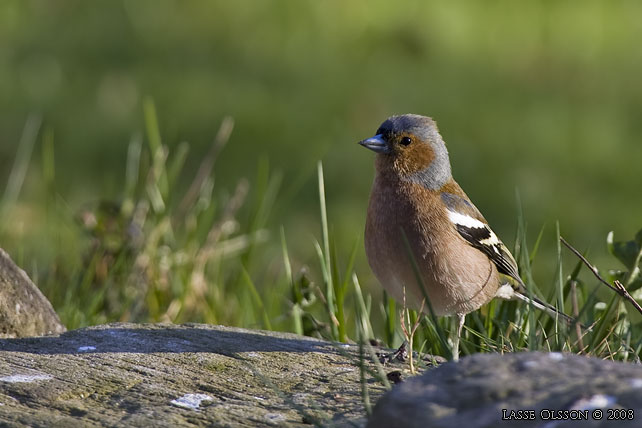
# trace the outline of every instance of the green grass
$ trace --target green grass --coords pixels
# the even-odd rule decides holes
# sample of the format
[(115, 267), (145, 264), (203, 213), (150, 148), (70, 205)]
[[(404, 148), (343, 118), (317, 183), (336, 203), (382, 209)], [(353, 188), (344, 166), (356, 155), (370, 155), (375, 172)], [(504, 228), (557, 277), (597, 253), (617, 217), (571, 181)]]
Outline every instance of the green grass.
[[(54, 132), (39, 132), (40, 121), (33, 117), (27, 125), (0, 209), (8, 220), (3, 223), (2, 240), (15, 241), (12, 227), (20, 211), (20, 194), (26, 170), (34, 166), (30, 156), (41, 133), (43, 184), (47, 194), (46, 214), (52, 225), (43, 232), (59, 244), (53, 262), (45, 266), (26, 258), (30, 248), (22, 248), (14, 257), (31, 273), (69, 328), (114, 321), (151, 322), (202, 322), (291, 331), (341, 342), (378, 339), (391, 347), (399, 345), (403, 337), (398, 325), (403, 302), (392, 302), (381, 290), (378, 285), (364, 289), (358, 277), (365, 273), (355, 270), (355, 260), (363, 245), (358, 238), (347, 248), (341, 248), (330, 226), (322, 164), (317, 165), (320, 232), (306, 236), (288, 236), (288, 224), (272, 231), (270, 215), (279, 198), (281, 174), (271, 172), (267, 161), (260, 161), (253, 184), (242, 177), (232, 192), (217, 187), (212, 176), (218, 155), (232, 132), (233, 122), (225, 118), (209, 152), (196, 172), (182, 168), (190, 152), (187, 143), (170, 152), (162, 140), (154, 105), (149, 99), (145, 105), (146, 138), (135, 136), (128, 147), (123, 194), (118, 201), (100, 200), (73, 213), (56, 195)], [(569, 260), (559, 244), (556, 250), (557, 267), (548, 286), (551, 295), (543, 295), (532, 277), (544, 228), (531, 249), (528, 244), (526, 219), (518, 202), (515, 256), (529, 292), (561, 307), (591, 329), (577, 329), (521, 303), (495, 300), (467, 317), (461, 345), (462, 355), (478, 352), (511, 352), (523, 350), (565, 351), (627, 361), (638, 360), (642, 346), (642, 331), (637, 313), (617, 295), (603, 288), (576, 259), (568, 272), (564, 260)], [(621, 270), (600, 270), (605, 279), (621, 281), (633, 295), (639, 298), (642, 288), (640, 273), (642, 232), (631, 241), (617, 242), (609, 235), (608, 250), (622, 266)], [(415, 351), (451, 358), (448, 336), (453, 328), (449, 319), (430, 316), (421, 318), (421, 327), (414, 336)], [(310, 267), (293, 260), (288, 243), (302, 240), (317, 252), (317, 261)], [(411, 311), (407, 322), (414, 323), (420, 316)], [(555, 224), (555, 238), (559, 243), (560, 225)]]

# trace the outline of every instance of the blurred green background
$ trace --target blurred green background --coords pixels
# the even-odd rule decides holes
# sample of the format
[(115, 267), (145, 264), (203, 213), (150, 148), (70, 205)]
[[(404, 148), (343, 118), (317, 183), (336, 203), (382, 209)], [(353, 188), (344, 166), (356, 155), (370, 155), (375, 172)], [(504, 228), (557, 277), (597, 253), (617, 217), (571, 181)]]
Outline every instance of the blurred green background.
[[(250, 271), (259, 292), (269, 296), (271, 285), (261, 280), (263, 272), (282, 271), (279, 228), (283, 226), (295, 272), (305, 264), (318, 273), (313, 238), (321, 236), (315, 163), (323, 160), (329, 222), (343, 258), (361, 234), (373, 170), (373, 155), (354, 143), (373, 133), (388, 115), (413, 112), (435, 117), (451, 153), (454, 175), (500, 236), (512, 247), (517, 223), (516, 188), (520, 194), (531, 244), (546, 225), (533, 273), (542, 289), (555, 278), (554, 223), (559, 219), (563, 235), (581, 249), (589, 249), (593, 262), (615, 264), (606, 254), (605, 236), (614, 229), (616, 238), (629, 238), (641, 227), (642, 95), (642, 4), (634, 1), (487, 1), (262, 1), (49, 1), (4, 0), (0, 5), (0, 187), (8, 182), (28, 116), (36, 112), (43, 120), (17, 201), (3, 211), (2, 246), (35, 278), (50, 297), (69, 284), (47, 279), (64, 264), (82, 269), (88, 238), (76, 229), (75, 217), (84, 206), (102, 201), (122, 202), (128, 147), (135, 135), (146, 135), (143, 99), (154, 99), (162, 141), (172, 152), (185, 140), (191, 147), (175, 192), (185, 192), (226, 114), (235, 119), (234, 132), (214, 168), (214, 195), (225, 200), (241, 177), (248, 177), (251, 195), (258, 190), (257, 164), (281, 177), (279, 192), (264, 224), (270, 235), (255, 251), (263, 266)], [(355, 267), (363, 286), (378, 299), (380, 292), (360, 246)], [(97, 319), (67, 319), (69, 325), (89, 323)], [(57, 306), (75, 301), (52, 298)], [(53, 191), (55, 209), (46, 206)], [(251, 221), (251, 207), (240, 216)]]

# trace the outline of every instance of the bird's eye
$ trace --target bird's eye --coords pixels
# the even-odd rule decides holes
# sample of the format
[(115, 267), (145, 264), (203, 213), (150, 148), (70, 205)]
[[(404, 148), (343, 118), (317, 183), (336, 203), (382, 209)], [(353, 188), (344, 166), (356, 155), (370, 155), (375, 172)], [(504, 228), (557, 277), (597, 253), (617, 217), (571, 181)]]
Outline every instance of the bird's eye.
[(413, 140), (409, 137), (403, 137), (400, 142), (401, 144), (405, 146), (409, 145), (412, 141)]

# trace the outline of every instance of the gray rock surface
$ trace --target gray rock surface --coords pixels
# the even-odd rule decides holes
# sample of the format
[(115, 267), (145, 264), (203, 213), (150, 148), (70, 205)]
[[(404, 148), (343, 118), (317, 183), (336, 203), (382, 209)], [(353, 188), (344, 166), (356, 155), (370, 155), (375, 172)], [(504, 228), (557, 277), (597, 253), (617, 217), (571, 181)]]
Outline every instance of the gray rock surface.
[(494, 354), (479, 354), (464, 358), (457, 363), (449, 362), (396, 386), (378, 402), (368, 424), (368, 428), (391, 427), (465, 427), (469, 428), (494, 427), (541, 427), (550, 428), (575, 427), (642, 427), (642, 366), (561, 353), (515, 353), (502, 355)]
[(66, 330), (50, 303), (37, 287), (29, 278), (26, 273), (15, 264), (4, 250), (0, 249), (0, 337), (17, 337), (40, 336), (50, 334), (62, 333)]
[[(250, 426), (311, 426), (316, 423), (343, 426), (362, 426), (366, 423), (361, 388), (358, 350), (356, 346), (339, 345), (291, 334), (202, 325), (169, 325), (112, 324), (67, 332), (59, 336), (0, 340), (0, 426), (48, 427), (53, 426), (113, 427)], [(369, 381), (370, 398), (373, 402), (384, 393), (384, 388), (378, 382)]]

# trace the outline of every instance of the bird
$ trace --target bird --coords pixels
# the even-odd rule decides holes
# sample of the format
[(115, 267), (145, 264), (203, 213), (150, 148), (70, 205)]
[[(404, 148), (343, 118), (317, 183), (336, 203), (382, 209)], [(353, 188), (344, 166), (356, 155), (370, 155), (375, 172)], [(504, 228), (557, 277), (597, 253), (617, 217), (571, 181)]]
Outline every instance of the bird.
[[(395, 300), (407, 302), (416, 310), (423, 306), (425, 314), (430, 307), (435, 316), (456, 316), (457, 327), (452, 339), (453, 360), (459, 359), (459, 343), (466, 314), (473, 312), (496, 297), (504, 299), (517, 299), (528, 302), (552, 315), (559, 315), (569, 323), (572, 319), (549, 304), (529, 295), (512, 254), (493, 231), (484, 217), (453, 177), (447, 147), (433, 119), (422, 115), (406, 114), (391, 116), (383, 122), (372, 137), (359, 141), (360, 145), (375, 152), (375, 174), (368, 205), (365, 229), (365, 249), (368, 262), (377, 279)], [(421, 305), (427, 295), (429, 306)]]

